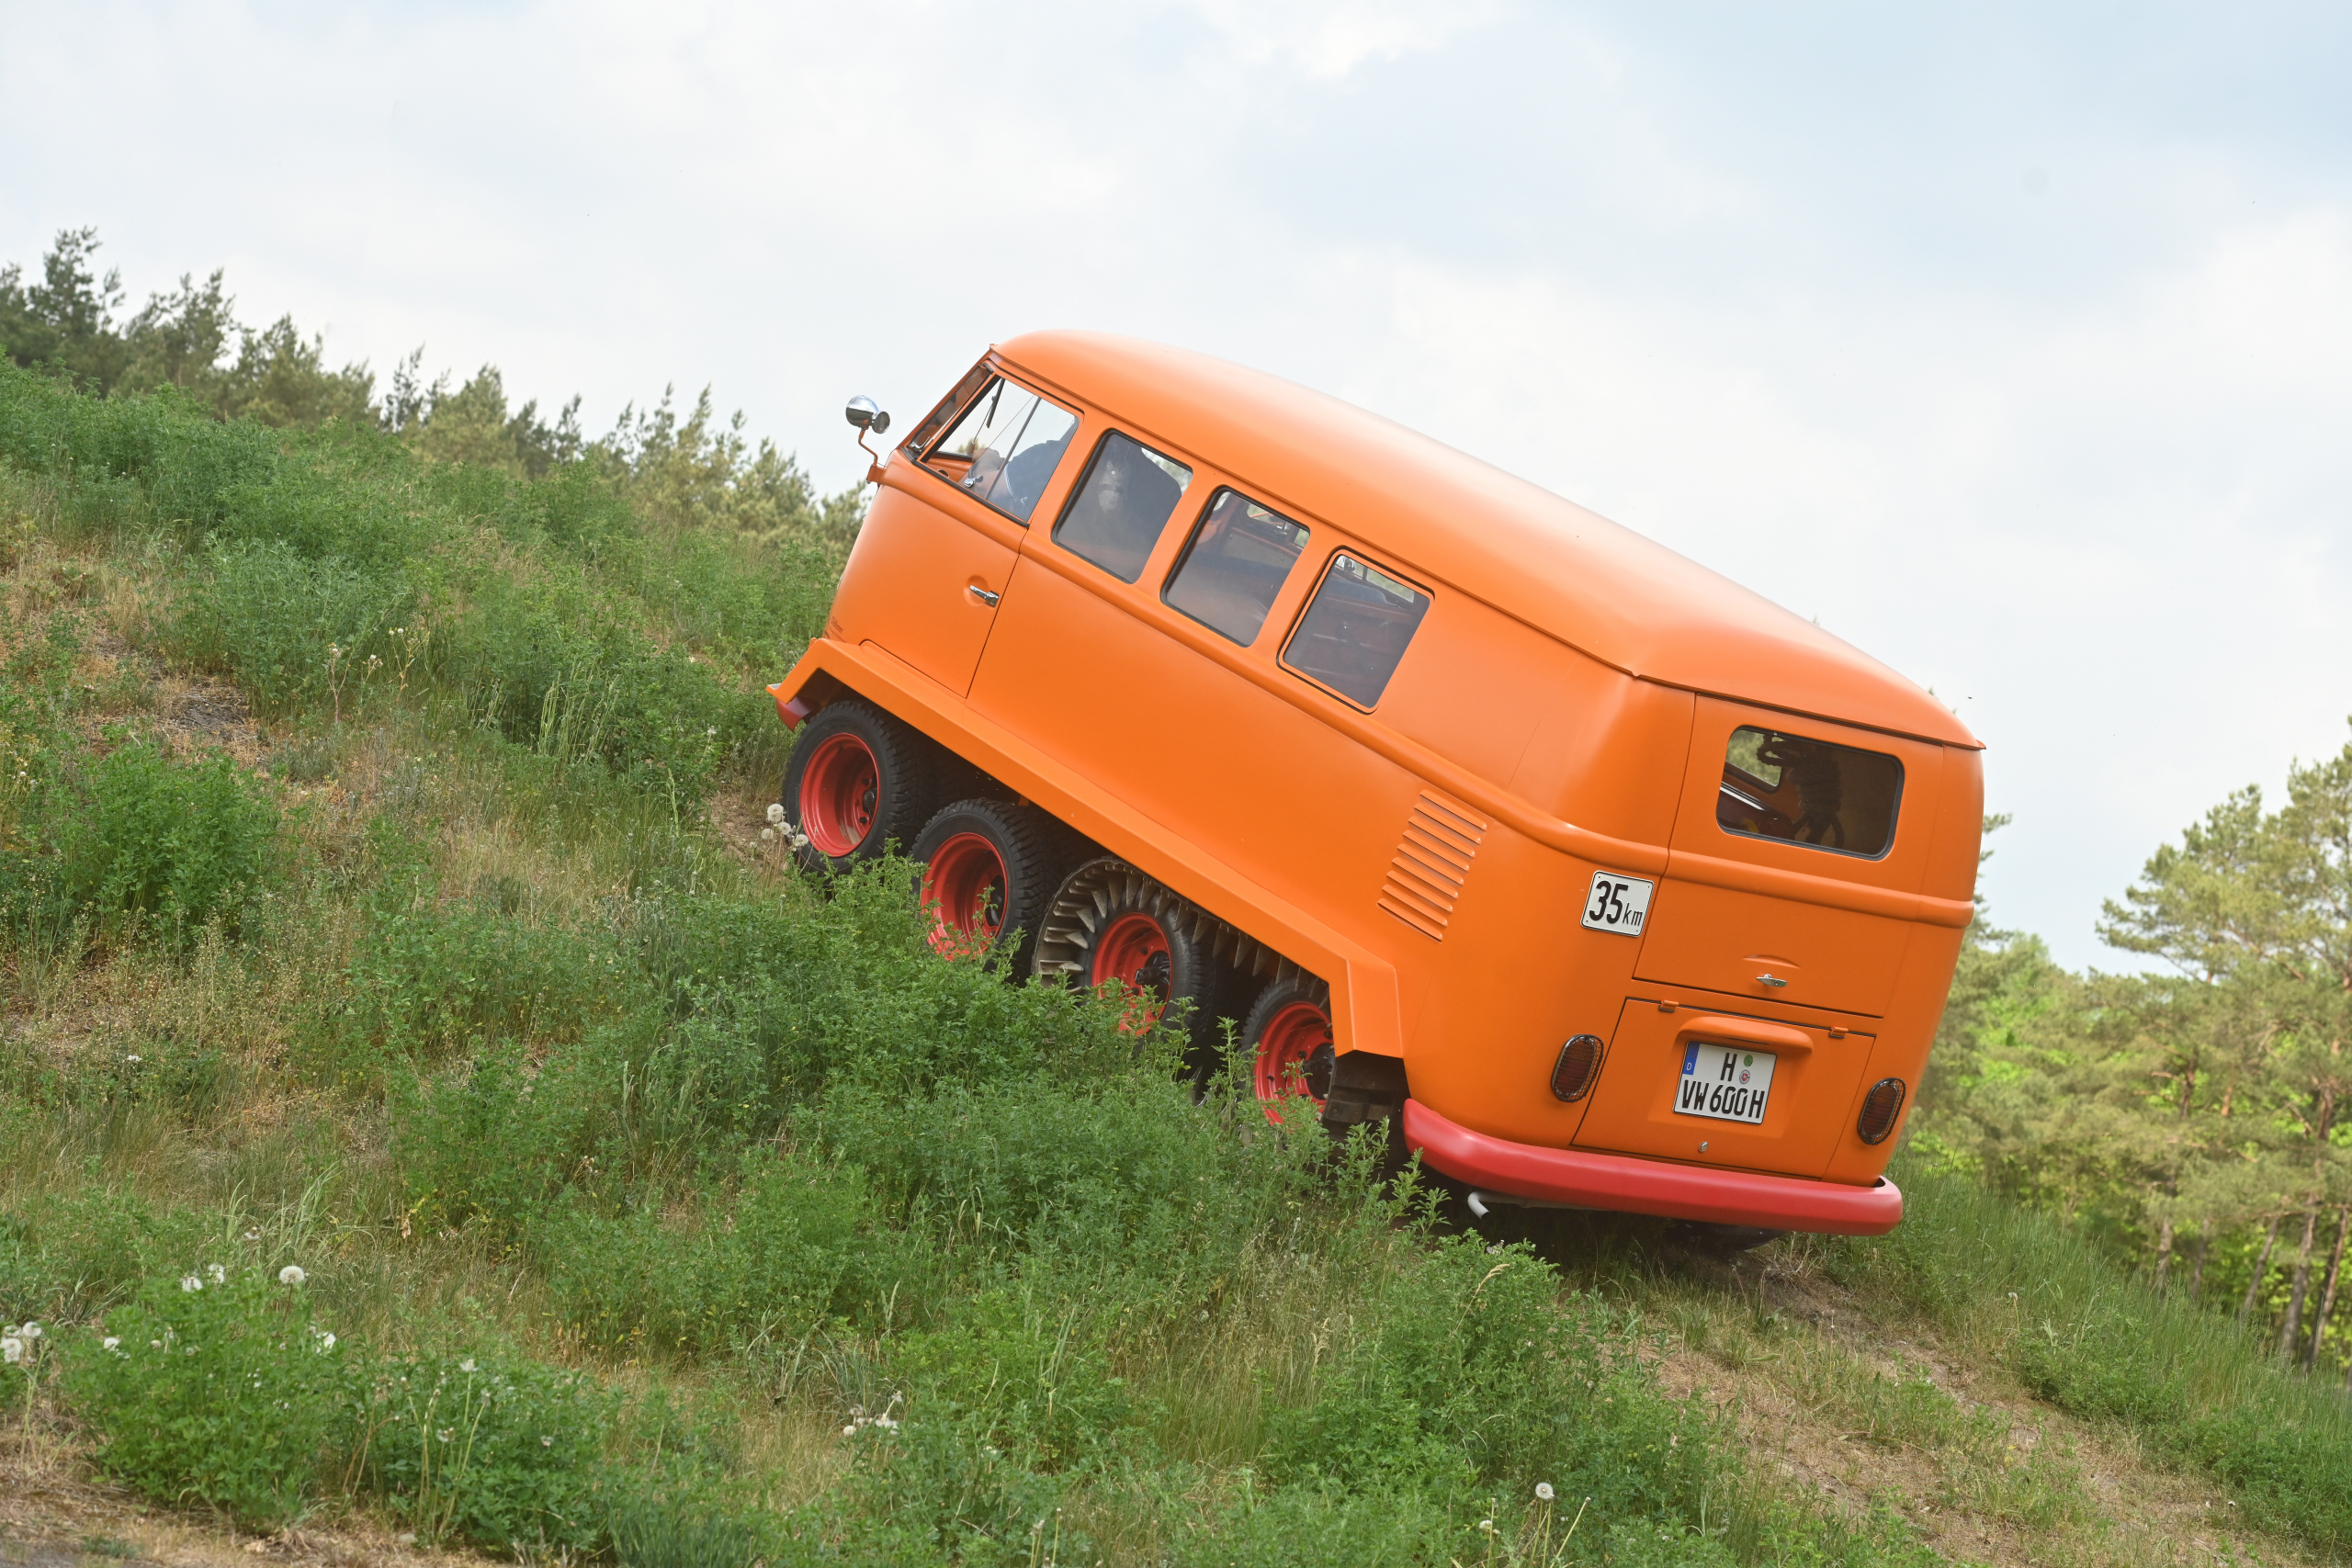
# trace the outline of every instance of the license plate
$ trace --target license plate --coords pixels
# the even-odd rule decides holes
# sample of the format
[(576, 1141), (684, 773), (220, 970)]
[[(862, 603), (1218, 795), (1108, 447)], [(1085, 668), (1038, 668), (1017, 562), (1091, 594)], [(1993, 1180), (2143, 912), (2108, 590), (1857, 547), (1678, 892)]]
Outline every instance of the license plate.
[(1763, 1119), (1776, 1060), (1772, 1054), (1741, 1047), (1693, 1043), (1688, 1044), (1681, 1075), (1677, 1082), (1673, 1110), (1679, 1114), (1758, 1124)]

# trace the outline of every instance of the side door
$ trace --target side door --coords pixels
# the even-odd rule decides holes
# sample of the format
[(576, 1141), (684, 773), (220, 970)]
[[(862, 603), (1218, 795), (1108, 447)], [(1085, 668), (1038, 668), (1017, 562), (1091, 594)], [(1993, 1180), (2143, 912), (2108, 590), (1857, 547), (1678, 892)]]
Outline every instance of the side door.
[(1080, 420), (1075, 411), (1009, 378), (983, 361), (892, 456), (837, 591), (827, 630), (837, 638), (877, 645), (960, 695), (967, 693), (1002, 600), (1011, 590), (1028, 520), (1053, 490)]

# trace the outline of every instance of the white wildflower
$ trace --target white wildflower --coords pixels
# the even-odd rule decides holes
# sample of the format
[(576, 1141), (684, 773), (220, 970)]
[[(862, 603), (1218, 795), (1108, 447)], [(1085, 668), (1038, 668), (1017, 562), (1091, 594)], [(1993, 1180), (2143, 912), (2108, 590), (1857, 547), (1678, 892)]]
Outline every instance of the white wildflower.
[(1535, 1497), (1540, 1501), (1549, 1502), (1555, 1499), (1555, 1488), (1548, 1483), (1538, 1483), (1534, 1489)]
[(707, 728), (706, 734), (707, 738), (715, 739), (717, 731), (714, 726)]
[(785, 808), (781, 803), (770, 803), (766, 808), (765, 818), (771, 824), (779, 824), (784, 820), (786, 814)]
[(201, 1292), (203, 1286), (201, 1279), (194, 1274), (181, 1278), (180, 1288), (187, 1292)]
[(281, 1285), (297, 1286), (303, 1284), (307, 1277), (305, 1271), (298, 1265), (288, 1264), (280, 1270), (277, 1277)]
[(19, 1362), (24, 1352), (25, 1345), (23, 1340), (14, 1336), (0, 1337), (0, 1362), (14, 1366)]
[(215, 1284), (224, 1284), (226, 1280), (226, 1270), (224, 1266), (214, 1264), (207, 1266), (207, 1271)]
[(142, 1057), (136, 1054), (128, 1054), (125, 1059), (128, 1063), (136, 1064), (141, 1062)]
[(102, 1348), (108, 1351), (118, 1351), (120, 1342), (119, 1337), (107, 1337), (102, 1341)]
[(163, 1342), (159, 1339), (154, 1339), (150, 1342), (152, 1349), (161, 1350), (163, 1348)]

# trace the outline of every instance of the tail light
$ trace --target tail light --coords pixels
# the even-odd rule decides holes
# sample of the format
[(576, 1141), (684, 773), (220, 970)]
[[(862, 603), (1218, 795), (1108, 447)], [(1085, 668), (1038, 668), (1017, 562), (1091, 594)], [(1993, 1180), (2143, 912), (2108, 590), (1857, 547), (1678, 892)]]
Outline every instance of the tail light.
[(1580, 1034), (1570, 1039), (1563, 1048), (1551, 1077), (1551, 1090), (1560, 1100), (1573, 1102), (1581, 1099), (1589, 1091), (1598, 1076), (1603, 1055), (1603, 1043), (1597, 1035)]
[(1894, 1130), (1905, 1098), (1905, 1085), (1900, 1078), (1889, 1077), (1878, 1081), (1866, 1094), (1857, 1123), (1857, 1133), (1864, 1144), (1874, 1145), (1885, 1140)]

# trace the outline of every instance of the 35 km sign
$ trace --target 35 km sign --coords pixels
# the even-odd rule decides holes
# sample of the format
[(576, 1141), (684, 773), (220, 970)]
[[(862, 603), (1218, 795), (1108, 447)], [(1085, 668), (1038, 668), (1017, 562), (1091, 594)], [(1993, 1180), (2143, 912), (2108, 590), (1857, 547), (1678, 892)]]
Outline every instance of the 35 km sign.
[(1656, 885), (1652, 881), (1604, 872), (1595, 873), (1581, 923), (1586, 928), (1620, 934), (1638, 935), (1643, 929)]

